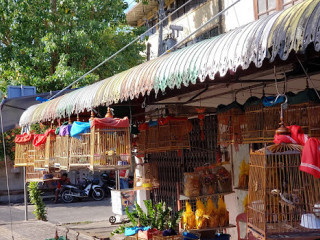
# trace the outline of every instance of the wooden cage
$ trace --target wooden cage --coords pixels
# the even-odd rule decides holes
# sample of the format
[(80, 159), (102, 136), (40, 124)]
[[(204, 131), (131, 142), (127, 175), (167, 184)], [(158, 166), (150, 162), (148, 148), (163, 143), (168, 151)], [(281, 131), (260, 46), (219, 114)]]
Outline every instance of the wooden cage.
[(70, 141), (69, 148), (70, 146), (69, 153), (69, 169), (89, 168), (90, 164), (91, 149), (89, 148), (91, 147), (90, 140), (90, 133), (81, 133), (77, 138), (71, 137), (70, 136)]
[(46, 150), (45, 148), (45, 144), (42, 145), (37, 147), (34, 147), (34, 169), (37, 170), (44, 170), (46, 169), (45, 158), (45, 154)]
[(55, 160), (55, 164), (59, 165), (60, 169), (63, 170), (68, 170), (69, 168), (69, 153), (70, 137), (68, 136), (58, 136), (60, 135), (56, 136), (54, 155)]
[[(320, 229), (312, 229), (301, 226), (302, 218), (314, 213), (313, 209), (315, 205), (320, 199), (320, 180), (299, 170), (302, 146), (289, 144), (287, 145), (283, 144), (280, 148), (276, 145), (270, 146), (254, 152), (250, 153), (249, 191), (248, 198), (248, 231), (262, 239), (267, 239), (271, 235), (301, 233), (306, 234), (312, 232), (317, 232), (320, 237)], [(309, 222), (310, 226), (317, 225), (313, 222)], [(278, 148), (277, 152), (273, 151), (274, 147)]]
[(241, 105), (236, 102), (234, 102), (227, 106), (219, 107), (220, 109), (217, 114), (218, 124), (218, 144), (227, 144), (238, 143), (238, 144), (242, 143), (245, 125), (245, 115)]
[(147, 146), (147, 135), (148, 137), (147, 130), (147, 125), (146, 123), (146, 127), (142, 128), (143, 127), (139, 127), (139, 132), (137, 144), (138, 146), (138, 152), (142, 153), (146, 152)]
[(159, 152), (159, 143), (160, 137), (159, 139), (160, 134), (159, 133), (159, 129), (158, 125), (153, 126), (149, 127), (146, 133), (147, 133), (147, 137), (146, 152), (148, 153), (155, 152)]
[(190, 141), (190, 137), (189, 132), (191, 131), (192, 125), (188, 120), (187, 118), (180, 118), (166, 117), (163, 123), (163, 121), (158, 121), (162, 124), (159, 124), (158, 129), (159, 127), (158, 133), (159, 131), (158, 149), (161, 151), (171, 151), (185, 149), (189, 149), (191, 148)]
[(26, 169), (26, 181), (29, 182), (39, 182), (50, 181), (54, 181), (60, 179), (61, 175), (61, 174), (60, 170), (51, 169), (49, 170), (37, 170), (33, 167), (35, 166), (27, 166)]
[(259, 143), (263, 142), (263, 127), (264, 129), (263, 120), (263, 105), (261, 99), (254, 97), (252, 97), (248, 99), (244, 105), (245, 115), (245, 129), (243, 138), (243, 142), (246, 143)]
[(91, 146), (90, 163), (90, 167), (93, 171), (93, 169), (104, 170), (117, 167), (129, 167), (131, 164), (131, 156), (130, 135), (130, 131), (129, 127), (107, 127), (99, 128), (91, 127), (91, 140), (90, 144)]
[[(15, 167), (28, 166), (33, 165), (34, 163), (34, 153), (33, 139), (33, 135), (27, 134), (23, 134), (25, 135), (17, 135), (16, 139), (15, 148)], [(16, 140), (19, 138), (25, 138), (25, 140)]]
[(51, 133), (47, 138), (45, 145), (45, 167), (48, 168), (54, 167), (55, 159), (55, 152), (56, 148), (55, 147), (56, 139), (55, 135), (51, 135)]

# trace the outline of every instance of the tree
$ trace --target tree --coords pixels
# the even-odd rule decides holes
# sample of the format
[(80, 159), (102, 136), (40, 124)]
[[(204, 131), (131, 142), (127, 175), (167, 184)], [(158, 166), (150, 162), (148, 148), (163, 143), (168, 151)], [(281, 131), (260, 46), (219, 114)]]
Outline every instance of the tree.
[[(88, 71), (131, 41), (144, 30), (140, 28), (133, 28), (126, 25), (124, 10), (128, 4), (123, 0), (50, 0), (45, 1), (39, 0), (16, 0), (12, 1), (0, 0), (0, 90), (5, 91), (8, 84), (17, 85), (21, 84), (36, 86), (39, 92), (61, 89)], [(140, 42), (132, 45), (123, 52), (82, 80), (76, 87), (83, 86), (125, 70), (142, 62), (144, 58), (139, 54), (146, 47)]]

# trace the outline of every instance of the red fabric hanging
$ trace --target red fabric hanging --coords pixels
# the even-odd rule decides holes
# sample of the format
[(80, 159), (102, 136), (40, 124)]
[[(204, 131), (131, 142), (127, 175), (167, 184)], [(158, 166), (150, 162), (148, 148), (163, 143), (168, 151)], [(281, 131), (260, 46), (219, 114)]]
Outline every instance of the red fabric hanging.
[(23, 133), (25, 134), (20, 135), (16, 135), (15, 139), (15, 143), (21, 144), (29, 142), (33, 140), (34, 136), (33, 134)]
[(304, 146), (308, 139), (308, 137), (307, 135), (303, 133), (303, 131), (300, 126), (294, 125), (286, 127), (289, 129), (290, 129), (290, 135), (280, 135), (276, 134), (274, 137), (274, 141), (272, 141), (276, 144), (280, 144), (282, 143), (289, 144), (298, 144)]
[(310, 138), (305, 145), (302, 154), (301, 164), (300, 167), (300, 171), (303, 171), (312, 175), (316, 178), (320, 178), (320, 152), (319, 150), (320, 142), (318, 139), (314, 138)]
[(110, 127), (113, 128), (124, 128), (129, 127), (129, 119), (126, 117), (122, 119), (116, 118), (94, 118), (91, 122), (91, 129), (93, 126), (98, 129)]
[(45, 144), (48, 136), (51, 134), (51, 135), (55, 136), (55, 130), (51, 129), (47, 129), (45, 133), (43, 134), (35, 134), (34, 137), (33, 144), (35, 147), (39, 147), (41, 145)]
[(149, 127), (148, 123), (142, 123), (144, 124), (140, 124), (138, 129), (140, 130), (138, 131), (144, 130), (148, 130), (149, 128)]

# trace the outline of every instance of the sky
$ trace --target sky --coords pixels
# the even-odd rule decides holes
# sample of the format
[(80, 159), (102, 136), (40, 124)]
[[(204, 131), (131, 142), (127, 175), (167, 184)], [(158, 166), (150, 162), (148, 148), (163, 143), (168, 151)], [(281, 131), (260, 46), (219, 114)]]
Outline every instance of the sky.
[(127, 13), (136, 3), (135, 0), (126, 0), (127, 4), (128, 2), (128, 8), (123, 12)]

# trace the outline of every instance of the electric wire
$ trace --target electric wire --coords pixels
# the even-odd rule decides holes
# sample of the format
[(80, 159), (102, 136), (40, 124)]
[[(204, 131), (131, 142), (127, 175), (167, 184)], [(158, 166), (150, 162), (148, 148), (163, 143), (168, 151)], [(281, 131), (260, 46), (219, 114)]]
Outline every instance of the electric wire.
[(12, 240), (14, 240), (13, 230), (12, 215), (11, 202), (10, 189), (9, 185), (8, 168), (6, 152), (6, 149), (4, 135), (3, 121), (2, 112), (2, 106), (3, 104), (1, 102), (0, 109), (0, 114), (1, 128), (2, 140), (3, 146), (4, 158), (5, 166), (6, 180), (7, 190), (9, 206), (10, 218), (10, 227)]
[[(66, 90), (68, 89), (88, 75), (107, 62), (126, 49), (134, 43), (140, 39), (146, 34), (150, 31), (157, 27), (157, 26), (161, 24), (166, 20), (172, 15), (188, 4), (194, 0), (190, 0), (188, 1), (179, 7), (163, 19), (150, 28), (140, 35), (133, 40), (115, 53), (110, 56), (103, 61), (99, 64), (71, 83), (66, 87), (61, 90), (53, 96), (48, 99), (50, 100), (56, 97)], [(241, 0), (237, 0), (239, 1)]]

